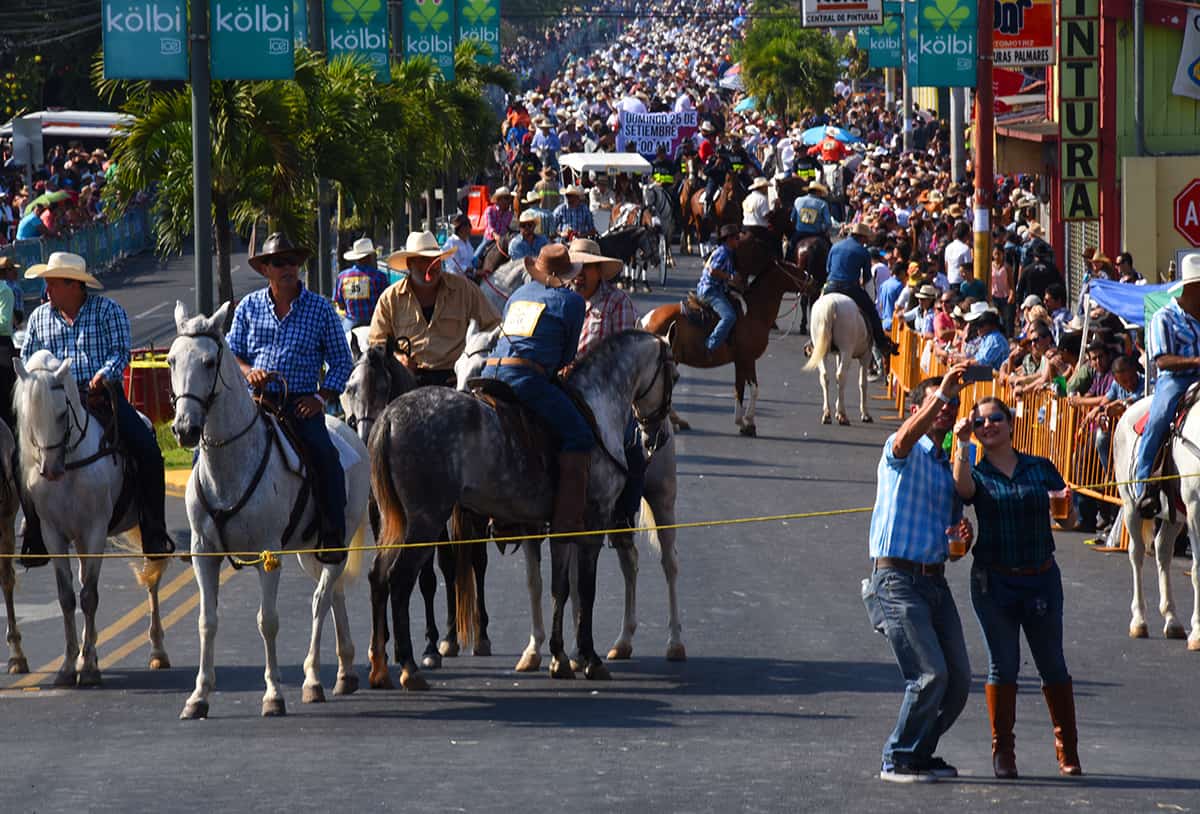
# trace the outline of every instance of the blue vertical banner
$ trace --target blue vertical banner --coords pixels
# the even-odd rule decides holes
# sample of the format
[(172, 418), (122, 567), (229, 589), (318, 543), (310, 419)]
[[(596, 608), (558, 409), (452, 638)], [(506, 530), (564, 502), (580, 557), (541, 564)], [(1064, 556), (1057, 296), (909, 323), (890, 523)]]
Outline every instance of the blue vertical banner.
[(292, 24), (293, 0), (210, 0), (211, 56), (212, 79), (289, 79), (294, 77), (294, 42)]
[(158, 0), (152, 4), (140, 0), (104, 0), (101, 6), (104, 68), (104, 78), (112, 79), (187, 80), (190, 74), (187, 41), (187, 12), (184, 0)]
[(388, 12), (384, 0), (324, 0), (327, 57), (331, 59), (341, 54), (352, 54), (371, 66), (379, 83), (390, 83)]
[(495, 65), (500, 64), (500, 0), (457, 0), (456, 12), (458, 27), (458, 42), (473, 39), (481, 43), (487, 50), (476, 59), (480, 64)]
[(455, 0), (403, 0), (403, 52), (406, 59), (421, 56), (429, 57), (438, 65), (445, 80), (454, 80), (454, 57), (457, 29), (455, 22)]
[(975, 87), (977, 82), (977, 54), (978, 4), (972, 0), (918, 0), (916, 24), (920, 81), (912, 84), (929, 87)]

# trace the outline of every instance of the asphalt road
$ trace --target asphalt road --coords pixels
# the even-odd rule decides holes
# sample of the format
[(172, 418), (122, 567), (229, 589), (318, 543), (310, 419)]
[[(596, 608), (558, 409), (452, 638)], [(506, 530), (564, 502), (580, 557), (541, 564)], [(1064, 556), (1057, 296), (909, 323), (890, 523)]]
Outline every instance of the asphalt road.
[[(688, 661), (665, 662), (666, 593), (655, 555), (643, 548), (639, 599), (640, 621), (633, 660), (611, 664), (612, 683), (563, 682), (511, 672), (529, 634), (522, 561), (492, 552), (487, 594), (495, 656), (448, 659), (427, 693), (364, 690), (322, 705), (300, 705), (300, 689), (312, 584), (290, 560), (284, 561), (279, 646), (289, 717), (260, 719), (263, 655), (255, 623), (258, 589), (252, 573), (236, 573), (223, 587), (217, 647), (217, 687), (208, 721), (182, 722), (176, 718), (193, 684), (198, 650), (193, 580), (173, 565), (165, 581), (176, 590), (164, 602), (172, 670), (146, 670), (144, 599), (126, 566), (105, 564), (99, 616), (104, 685), (92, 690), (51, 690), (49, 673), (0, 678), (0, 698), (0, 731), (5, 732), (3, 811), (253, 810), (588, 811), (747, 811), (1088, 810), (1122, 812), (1189, 811), (1200, 808), (1196, 692), (1200, 658), (1178, 641), (1164, 641), (1154, 620), (1150, 640), (1128, 640), (1129, 568), (1124, 556), (1093, 553), (1072, 533), (1057, 537), (1067, 594), (1066, 651), (1077, 689), (1084, 778), (1058, 778), (1050, 727), (1031, 662), (1024, 661), (1016, 734), (1021, 781), (999, 784), (990, 777), (990, 739), (982, 689), (986, 661), (968, 598), (966, 563), (950, 568), (976, 681), (967, 709), (939, 751), (963, 773), (959, 780), (924, 787), (896, 787), (877, 780), (880, 746), (894, 723), (903, 685), (886, 642), (869, 629), (858, 593), (869, 567), (866, 552), (867, 513), (682, 531), (680, 593)], [(760, 365), (759, 438), (739, 438), (732, 421), (732, 369), (683, 371), (675, 402), (695, 429), (679, 437), (679, 519), (698, 520), (870, 506), (880, 448), (894, 422), (824, 428), (815, 376), (801, 373), (803, 337), (775, 337)], [(23, 576), (19, 596), (26, 648), (34, 669), (45, 668), (62, 652), (62, 631), (48, 569)], [(191, 285), (186, 274), (133, 273), (115, 292), (135, 317)], [(619, 632), (621, 593), (616, 557), (603, 553), (596, 644), (606, 646)], [(365, 583), (352, 591), (351, 613), (363, 685), (369, 621)], [(678, 297), (699, 272), (689, 261), (665, 294), (638, 298), (640, 308)], [(1173, 574), (1182, 617), (1189, 616), (1191, 597), (1178, 560)], [(144, 337), (170, 317), (165, 307), (140, 318)], [(178, 536), (186, 538), (181, 503), (172, 499), (168, 516)], [(324, 683), (333, 684), (332, 636), (326, 635)], [(886, 414), (886, 401), (871, 402), (877, 418)]]

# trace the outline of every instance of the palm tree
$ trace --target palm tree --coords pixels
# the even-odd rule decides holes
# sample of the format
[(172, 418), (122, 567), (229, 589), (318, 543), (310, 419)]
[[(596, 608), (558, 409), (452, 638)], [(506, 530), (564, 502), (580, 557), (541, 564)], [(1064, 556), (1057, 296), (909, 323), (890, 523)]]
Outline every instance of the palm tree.
[(747, 92), (757, 97), (764, 108), (779, 114), (797, 114), (806, 108), (822, 107), (832, 96), (833, 85), (840, 71), (838, 62), (842, 55), (842, 44), (821, 30), (803, 27), (799, 15), (774, 0), (759, 0), (753, 10), (760, 12), (770, 12), (768, 16), (753, 18), (744, 38), (735, 49), (735, 57), (741, 61), (743, 78)]

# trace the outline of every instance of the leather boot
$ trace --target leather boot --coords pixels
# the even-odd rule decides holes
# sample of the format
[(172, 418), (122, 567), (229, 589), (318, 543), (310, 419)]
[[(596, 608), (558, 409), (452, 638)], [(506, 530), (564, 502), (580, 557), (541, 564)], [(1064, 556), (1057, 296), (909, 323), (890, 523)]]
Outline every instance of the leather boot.
[(1015, 708), (1017, 692), (1017, 684), (989, 684), (985, 684), (985, 692), (992, 732), (992, 747), (994, 776), (1003, 779), (1016, 779), (1018, 775), (1015, 759), (1015, 741), (1013, 731), (1015, 720)]
[(24, 529), (22, 536), (21, 555), (18, 561), (24, 567), (28, 569), (44, 566), (48, 564), (50, 560), (42, 535), (40, 520), (30, 502), (23, 506), (25, 512)]
[(1054, 730), (1055, 744), (1060, 774), (1070, 776), (1081, 775), (1082, 771), (1079, 757), (1075, 707), (1072, 681), (1043, 686), (1042, 691), (1045, 698)]
[(551, 529), (552, 533), (579, 532), (585, 529), (584, 514), (588, 488), (591, 456), (590, 452), (563, 451), (558, 455), (558, 483)]

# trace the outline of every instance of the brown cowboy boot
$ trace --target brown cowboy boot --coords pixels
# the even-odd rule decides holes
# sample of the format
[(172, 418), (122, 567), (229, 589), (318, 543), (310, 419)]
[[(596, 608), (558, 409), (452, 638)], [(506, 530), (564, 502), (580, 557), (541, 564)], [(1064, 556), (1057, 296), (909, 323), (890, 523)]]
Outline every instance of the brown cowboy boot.
[(985, 684), (985, 692), (992, 732), (992, 747), (994, 776), (1003, 779), (1016, 779), (1018, 775), (1015, 759), (1015, 741), (1013, 731), (1015, 720), (1015, 708), (1017, 692), (1017, 684), (989, 684)]
[(558, 483), (551, 529), (551, 533), (581, 532), (585, 529), (584, 513), (586, 504), (590, 470), (591, 452), (564, 451), (558, 455)]
[(1060, 774), (1070, 776), (1083, 775), (1079, 757), (1075, 707), (1072, 681), (1066, 681), (1061, 683), (1043, 686), (1042, 690), (1045, 698), (1054, 730), (1055, 744)]

